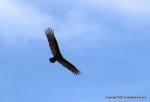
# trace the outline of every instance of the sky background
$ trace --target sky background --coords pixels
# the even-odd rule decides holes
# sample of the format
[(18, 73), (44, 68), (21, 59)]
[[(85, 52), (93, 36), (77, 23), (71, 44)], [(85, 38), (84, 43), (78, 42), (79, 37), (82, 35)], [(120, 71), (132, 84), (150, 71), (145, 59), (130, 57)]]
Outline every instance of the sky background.
[[(150, 73), (150, 27), (150, 0), (60, 0), (0, 0), (0, 102), (128, 102), (146, 102), (150, 101), (150, 79), (149, 81)], [(51, 65), (48, 60), (52, 55), (50, 51), (44, 31), (48, 26), (53, 28), (59, 44), (62, 54), (79, 69), (83, 73), (79, 76), (75, 76), (67, 70), (57, 63)], [(135, 99), (111, 100), (105, 99), (105, 96), (147, 96), (147, 99)]]

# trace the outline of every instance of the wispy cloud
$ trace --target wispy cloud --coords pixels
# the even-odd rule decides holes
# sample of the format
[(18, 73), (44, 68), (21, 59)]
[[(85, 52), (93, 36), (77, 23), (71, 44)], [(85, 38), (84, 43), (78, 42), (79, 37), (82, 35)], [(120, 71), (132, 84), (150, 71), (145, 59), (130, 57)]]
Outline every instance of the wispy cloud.
[(59, 34), (57, 35), (64, 38), (70, 37), (79, 36), (83, 34), (87, 34), (86, 32), (90, 31), (91, 30), (97, 26), (95, 25), (90, 25), (87, 18), (86, 17), (86, 13), (83, 12), (85, 11), (80, 11), (80, 9), (83, 9), (79, 6), (78, 8), (78, 4), (81, 5), (80, 2), (76, 2), (76, 4), (69, 10), (65, 13), (64, 17), (58, 17), (57, 15), (49, 13), (44, 13), (39, 9), (31, 4), (32, 5), (26, 4), (24, 3), (26, 2), (14, 2), (7, 0), (2, 0), (0, 6), (0, 14), (3, 16), (0, 16), (1, 25), (0, 23), (1, 28), (0, 29), (1, 33), (0, 38), (7, 43), (8, 43), (11, 41), (18, 41), (16, 40), (26, 41), (33, 38), (37, 38), (42, 37), (39, 35), (42, 35), (44, 29), (49, 26), (55, 26), (53, 27), (58, 28), (60, 29), (55, 31)]
[(18, 39), (22, 39), (22, 41), (23, 41), (30, 38), (35, 38), (39, 37), (38, 32), (41, 32), (43, 29), (45, 27), (54, 21), (53, 17), (52, 16), (39, 11), (38, 9), (27, 5), (27, 4), (19, 2), (14, 2), (7, 0), (1, 0), (0, 7), (0, 22), (1, 20), (0, 29), (1, 33), (0, 38), (7, 42)]
[(140, 1), (142, 0), (122, 0), (124, 1), (116, 0), (85, 0), (87, 1), (83, 0), (87, 3), (88, 3), (94, 7), (99, 9), (101, 10), (108, 9), (112, 9), (117, 11), (121, 13), (132, 15), (137, 15), (145, 13), (150, 14), (149, 12), (150, 8), (150, 1), (144, 0)]
[[(21, 41), (26, 41), (33, 38), (42, 38), (41, 36), (43, 32), (44, 29), (48, 26), (53, 26), (58, 36), (65, 38), (68, 37), (73, 37), (77, 36), (84, 37), (80, 35), (93, 36), (98, 36), (95, 34), (101, 34), (106, 35), (106, 33), (110, 33), (108, 28), (115, 26), (115, 25), (111, 26), (107, 26), (111, 23), (107, 23), (110, 21), (111, 22), (117, 19), (114, 16), (119, 16), (111, 14), (109, 15), (107, 14), (115, 12), (124, 16), (130, 16), (133, 21), (135, 17), (137, 17), (137, 21), (139, 20), (138, 16), (148, 18), (149, 13), (150, 9), (150, 2), (145, 0), (144, 1), (138, 0), (126, 0), (122, 1), (116, 0), (84, 0), (78, 0), (72, 4), (70, 2), (68, 5), (64, 5), (64, 7), (68, 6), (69, 4), (70, 9), (65, 11), (61, 11), (64, 13), (63, 14), (62, 16), (49, 12), (45, 11), (43, 12), (41, 8), (36, 7), (31, 4), (26, 3), (22, 1), (22, 2), (7, 0), (1, 0), (0, 7), (0, 22), (1, 20), (0, 29), (1, 33), (0, 38), (1, 39), (6, 42), (13, 41), (11, 40), (16, 41), (21, 38)], [(132, 20), (126, 19), (124, 20), (130, 20), (128, 21), (123, 21), (123, 20), (124, 19), (118, 17), (119, 19), (123, 19), (119, 21), (120, 26), (125, 25), (129, 26), (128, 25), (130, 24), (126, 24)], [(97, 15), (99, 18), (102, 14), (103, 18), (99, 19), (95, 19)], [(53, 6), (53, 10), (54, 9), (58, 9), (57, 7)], [(93, 11), (95, 12), (95, 16), (93, 16)], [(50, 4), (52, 3), (50, 2), (46, 2)], [(106, 16), (106, 20), (104, 16), (104, 14)], [(116, 19), (111, 19), (114, 17), (115, 18)], [(103, 21), (107, 21), (106, 23)], [(110, 16), (113, 16), (113, 17), (112, 18)], [(63, 5), (63, 3), (60, 4)], [(65, 1), (68, 2), (70, 1)]]

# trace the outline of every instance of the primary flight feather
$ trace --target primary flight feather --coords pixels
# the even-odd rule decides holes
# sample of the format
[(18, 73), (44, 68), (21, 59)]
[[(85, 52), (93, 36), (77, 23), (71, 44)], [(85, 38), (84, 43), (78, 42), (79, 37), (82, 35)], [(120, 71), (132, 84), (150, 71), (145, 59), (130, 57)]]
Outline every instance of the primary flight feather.
[(79, 75), (80, 73), (80, 72), (75, 66), (65, 59), (63, 57), (61, 53), (56, 39), (53, 31), (51, 28), (47, 28), (45, 32), (45, 34), (48, 40), (51, 51), (53, 55), (53, 57), (48, 59), (50, 60), (49, 61), (52, 63), (56, 62), (57, 61), (61, 64), (66, 68), (72, 72), (76, 75)]

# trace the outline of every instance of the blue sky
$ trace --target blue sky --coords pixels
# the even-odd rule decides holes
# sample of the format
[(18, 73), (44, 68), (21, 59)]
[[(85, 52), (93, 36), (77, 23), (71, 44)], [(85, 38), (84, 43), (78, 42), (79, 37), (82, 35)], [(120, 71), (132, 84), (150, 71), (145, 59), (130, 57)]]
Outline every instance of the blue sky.
[[(149, 101), (149, 98), (145, 100), (130, 99), (128, 100), (111, 100), (105, 99), (105, 96), (145, 96), (150, 97), (150, 83), (149, 79), (150, 65), (149, 60), (150, 62), (150, 29), (149, 31), (150, 23), (150, 0), (71, 0), (64, 0), (60, 1), (56, 0), (39, 0), (35, 1), (27, 0), (0, 0), (0, 52), (0, 82), (1, 80), (0, 89), (0, 102), (111, 102), (109, 101), (116, 102), (118, 101), (123, 102), (127, 101), (130, 102), (138, 102)], [(82, 73), (80, 76), (75, 76), (56, 62), (56, 64), (49, 64), (48, 59), (52, 56), (48, 46), (47, 40), (44, 34), (45, 27), (51, 27), (54, 29), (61, 51), (65, 57), (80, 69)]]

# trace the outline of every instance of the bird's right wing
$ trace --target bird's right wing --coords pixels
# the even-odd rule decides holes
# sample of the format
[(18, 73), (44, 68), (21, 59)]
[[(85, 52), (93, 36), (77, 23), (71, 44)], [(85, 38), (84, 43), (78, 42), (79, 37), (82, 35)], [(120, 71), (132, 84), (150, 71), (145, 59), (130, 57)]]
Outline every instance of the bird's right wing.
[(80, 73), (80, 71), (73, 65), (69, 62), (63, 58), (60, 60), (57, 61), (65, 67), (76, 75), (79, 75)]
[(60, 52), (56, 38), (55, 38), (53, 30), (51, 28), (47, 28), (45, 32), (45, 34), (48, 40), (49, 44), (51, 50), (53, 55), (55, 56), (57, 54), (55, 53), (60, 54)]

